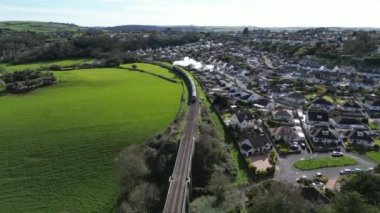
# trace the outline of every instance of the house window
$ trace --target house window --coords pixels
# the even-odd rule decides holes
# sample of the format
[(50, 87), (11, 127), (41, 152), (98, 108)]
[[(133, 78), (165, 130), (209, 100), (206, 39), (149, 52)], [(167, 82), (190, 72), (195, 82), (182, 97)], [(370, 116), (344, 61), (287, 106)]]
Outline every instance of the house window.
[(320, 120), (322, 119), (322, 115), (317, 115), (317, 119)]
[(358, 137), (363, 137), (364, 136), (364, 132), (358, 131), (357, 134)]
[(329, 135), (329, 131), (322, 131), (322, 135), (327, 136)]

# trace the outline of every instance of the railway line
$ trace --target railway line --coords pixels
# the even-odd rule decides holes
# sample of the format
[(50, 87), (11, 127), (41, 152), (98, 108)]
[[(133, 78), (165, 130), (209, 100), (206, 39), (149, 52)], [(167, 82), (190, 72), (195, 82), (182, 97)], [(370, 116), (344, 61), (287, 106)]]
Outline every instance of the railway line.
[(191, 182), (191, 169), (192, 159), (194, 151), (195, 141), (196, 121), (198, 109), (197, 97), (195, 84), (191, 78), (184, 72), (181, 69), (174, 67), (175, 71), (184, 78), (186, 82), (188, 87), (189, 97), (189, 105), (187, 113), (185, 119), (185, 125), (183, 133), (181, 138), (176, 160), (172, 175), (169, 179), (170, 183), (163, 212), (167, 213), (182, 212), (187, 212), (190, 186)]

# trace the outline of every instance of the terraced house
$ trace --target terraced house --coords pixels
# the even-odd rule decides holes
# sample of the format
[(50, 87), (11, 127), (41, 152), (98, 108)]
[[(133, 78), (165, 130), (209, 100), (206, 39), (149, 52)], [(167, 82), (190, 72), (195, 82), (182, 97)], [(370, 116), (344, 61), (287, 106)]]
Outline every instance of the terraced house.
[(327, 145), (335, 145), (339, 144), (340, 140), (339, 136), (335, 135), (337, 134), (327, 127), (322, 127), (324, 128), (311, 128), (309, 131), (310, 138), (311, 138), (313, 143), (317, 144), (319, 143)]
[(372, 137), (370, 135), (368, 131), (358, 130), (359, 129), (355, 129), (348, 132), (347, 131), (346, 137), (347, 141), (350, 145), (357, 146), (366, 147), (370, 147), (374, 146), (374, 141)]

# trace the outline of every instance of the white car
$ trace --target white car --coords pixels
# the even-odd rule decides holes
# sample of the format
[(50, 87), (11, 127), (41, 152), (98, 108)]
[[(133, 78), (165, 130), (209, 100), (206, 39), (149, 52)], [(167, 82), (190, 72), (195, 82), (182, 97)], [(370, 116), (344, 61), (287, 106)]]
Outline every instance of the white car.
[(343, 155), (343, 153), (342, 152), (334, 151), (333, 152), (331, 155), (333, 157), (342, 157)]
[(345, 169), (340, 171), (340, 175), (352, 174), (354, 171), (350, 169)]
[(313, 182), (312, 185), (313, 186), (317, 188), (318, 188), (322, 189), (324, 186), (325, 185), (321, 182)]

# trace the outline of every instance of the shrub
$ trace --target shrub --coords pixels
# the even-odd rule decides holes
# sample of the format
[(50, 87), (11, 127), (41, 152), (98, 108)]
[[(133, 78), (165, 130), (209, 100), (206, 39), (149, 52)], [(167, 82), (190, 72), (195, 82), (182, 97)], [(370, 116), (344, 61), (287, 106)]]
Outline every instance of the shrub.
[(379, 151), (380, 146), (377, 144), (375, 144), (373, 148), (374, 148), (375, 151)]
[(253, 172), (254, 175), (257, 171), (257, 167), (252, 163), (250, 163), (249, 165), (249, 169)]
[(280, 153), (284, 155), (287, 155), (289, 153), (289, 149), (286, 149), (282, 148), (281, 150), (280, 148)]
[(248, 158), (245, 158), (246, 163), (249, 165), (253, 162), (252, 161), (251, 159), (247, 157)]
[(49, 70), (54, 71), (61, 71), (62, 69), (62, 67), (58, 65), (53, 64), (53, 66), (52, 64), (49, 68)]
[(330, 198), (330, 199), (335, 197), (335, 192), (332, 190), (328, 188), (325, 188), (325, 193), (326, 197)]
[(271, 165), (275, 165), (278, 159), (277, 155), (276, 155), (275, 151), (272, 150), (270, 153), (269, 158), (269, 162)]

